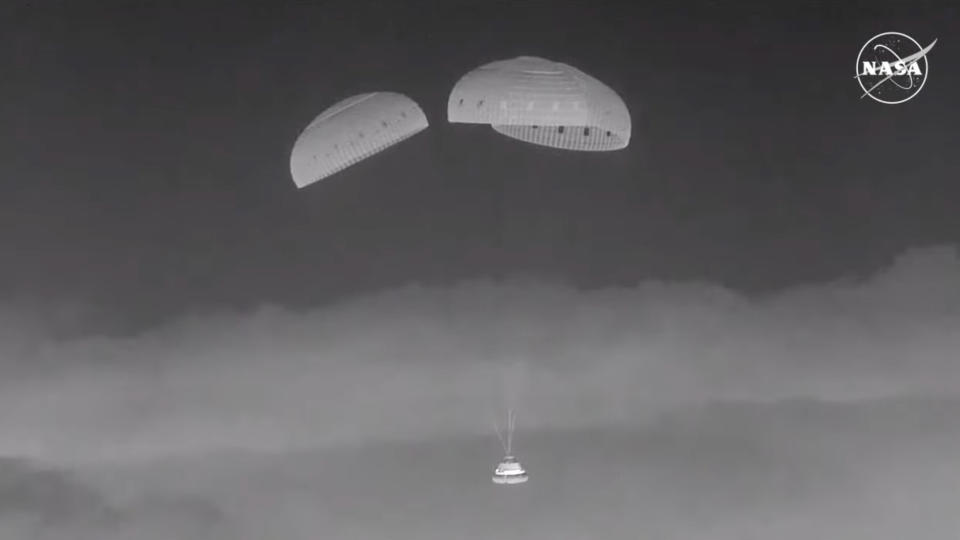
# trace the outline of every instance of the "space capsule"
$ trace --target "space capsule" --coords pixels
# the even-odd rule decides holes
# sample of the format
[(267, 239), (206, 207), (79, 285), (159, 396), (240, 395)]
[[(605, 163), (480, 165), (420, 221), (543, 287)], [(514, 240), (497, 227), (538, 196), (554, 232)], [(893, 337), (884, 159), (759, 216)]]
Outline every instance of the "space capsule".
[(494, 471), (492, 479), (493, 483), (501, 485), (508, 485), (521, 484), (527, 482), (529, 478), (527, 471), (523, 468), (519, 461), (512, 455), (512, 444), (513, 434), (515, 427), (515, 416), (512, 410), (508, 412), (507, 424), (505, 436), (496, 428), (497, 434), (500, 440), (504, 450), (505, 456), (497, 466)]
[(493, 483), (504, 485), (520, 484), (528, 481), (529, 477), (526, 471), (515, 457), (508, 455), (503, 458), (494, 471), (492, 479)]

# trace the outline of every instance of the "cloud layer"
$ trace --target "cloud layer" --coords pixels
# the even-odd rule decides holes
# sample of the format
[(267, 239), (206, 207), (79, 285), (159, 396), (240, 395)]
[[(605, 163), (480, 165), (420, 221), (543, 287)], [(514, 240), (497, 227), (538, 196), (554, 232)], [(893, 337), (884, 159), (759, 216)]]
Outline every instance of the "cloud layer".
[[(808, 286), (752, 299), (709, 284), (646, 283), (630, 289), (582, 291), (551, 283), (467, 283), (448, 289), (404, 288), (305, 313), (267, 306), (255, 312), (194, 315), (134, 336), (115, 337), (94, 333), (82, 308), (26, 314), (19, 306), (0, 312), (0, 537), (86, 540), (197, 538), (220, 540), (343, 538), (645, 538), (699, 540), (840, 538), (882, 540), (944, 538), (956, 533), (955, 507), (960, 484), (960, 260), (956, 248), (944, 247), (910, 251), (870, 279)], [(488, 479), (499, 448), (490, 421), (508, 404), (519, 408), (518, 448), (533, 477), (522, 489), (498, 490)]]
[[(775, 404), (747, 403), (706, 406), (663, 415), (660, 420), (637, 429), (608, 426), (596, 428), (525, 430), (519, 440), (520, 457), (531, 472), (531, 482), (518, 488), (501, 488), (488, 480), (499, 447), (488, 437), (435, 438), (334, 450), (261, 454), (235, 453), (84, 472), (86, 482), (107, 495), (137, 487), (181, 498), (180, 512), (195, 526), (207, 523), (200, 516), (219, 516), (203, 538), (310, 540), (314, 538), (469, 539), (581, 539), (585, 538), (707, 540), (846, 538), (853, 540), (938, 540), (955, 534), (960, 471), (955, 459), (960, 445), (960, 399), (883, 398), (833, 404), (797, 399)], [(140, 533), (155, 532), (162, 521), (142, 519)], [(216, 512), (185, 512), (192, 506), (215, 508)], [(139, 505), (141, 515), (156, 515)]]
[(288, 450), (428, 436), (489, 433), (492, 417), (508, 404), (520, 408), (520, 424), (529, 427), (567, 427), (644, 422), (671, 408), (718, 400), (761, 402), (800, 397), (844, 401), (909, 394), (956, 394), (960, 389), (960, 259), (955, 248), (944, 247), (907, 252), (888, 268), (865, 281), (813, 285), (754, 300), (713, 285), (647, 283), (631, 289), (580, 291), (559, 285), (516, 282), (463, 284), (448, 290), (405, 287), (304, 314), (269, 306), (255, 312), (197, 315), (130, 337), (51, 337), (40, 324), (17, 321), (20, 329), (5, 332), (0, 367), (0, 453), (62, 462), (149, 458), (230, 449)]

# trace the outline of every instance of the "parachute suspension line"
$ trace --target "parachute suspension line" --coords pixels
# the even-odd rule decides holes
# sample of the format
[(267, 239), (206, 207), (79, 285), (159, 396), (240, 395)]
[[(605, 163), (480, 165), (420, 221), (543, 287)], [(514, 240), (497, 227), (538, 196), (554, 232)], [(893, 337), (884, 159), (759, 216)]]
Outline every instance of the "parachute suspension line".
[(506, 451), (507, 455), (512, 455), (512, 439), (515, 426), (515, 415), (512, 409), (508, 411), (508, 426), (506, 446)]
[(497, 436), (506, 455), (510, 454), (508, 449), (509, 443), (505, 440), (504, 435), (499, 428), (499, 426), (496, 420), (494, 420), (494, 426)]

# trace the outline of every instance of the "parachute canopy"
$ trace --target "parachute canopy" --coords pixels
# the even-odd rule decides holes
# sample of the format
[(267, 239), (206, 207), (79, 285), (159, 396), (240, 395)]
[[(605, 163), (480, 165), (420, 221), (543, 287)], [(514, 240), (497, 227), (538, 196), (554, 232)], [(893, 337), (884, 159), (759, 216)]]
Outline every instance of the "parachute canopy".
[(428, 122), (422, 110), (413, 100), (402, 94), (387, 92), (377, 92), (353, 96), (339, 102), (324, 111), (305, 128), (298, 138), (291, 153), (290, 166), (293, 179), (298, 188), (302, 188), (335, 173), (406, 139), (428, 127)]
[(489, 124), (496, 131), (509, 137), (544, 146), (579, 151), (606, 151), (624, 149), (629, 143), (631, 132), (630, 112), (618, 94), (597, 79), (569, 65), (535, 57), (524, 56), (512, 59), (492, 62), (467, 73), (455, 84), (448, 101), (448, 122), (456, 123)]

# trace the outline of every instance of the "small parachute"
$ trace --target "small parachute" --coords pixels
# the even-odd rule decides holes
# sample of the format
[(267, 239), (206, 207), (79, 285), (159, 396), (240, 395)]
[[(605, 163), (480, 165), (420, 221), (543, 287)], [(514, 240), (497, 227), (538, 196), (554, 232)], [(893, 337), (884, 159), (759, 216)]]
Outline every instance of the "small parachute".
[(427, 128), (428, 122), (422, 109), (410, 98), (402, 94), (389, 92), (376, 92), (352, 96), (337, 103), (323, 112), (304, 129), (294, 144), (290, 159), (290, 167), (292, 178), (299, 189), (329, 176), (404, 140)]
[(524, 56), (489, 63), (467, 73), (455, 85), (448, 99), (448, 121), (452, 123), (487, 124), (503, 135), (530, 143), (561, 149), (580, 151), (609, 151), (627, 148), (631, 134), (631, 120), (628, 108), (617, 93), (595, 78), (569, 65), (537, 57)]
[(508, 419), (507, 428), (505, 436), (500, 432), (499, 428), (495, 426), (496, 431), (503, 447), (505, 456), (497, 466), (494, 471), (492, 478), (493, 483), (501, 485), (512, 485), (526, 483), (529, 479), (529, 475), (519, 462), (512, 454), (512, 438), (515, 426), (515, 415), (512, 410), (508, 412)]

